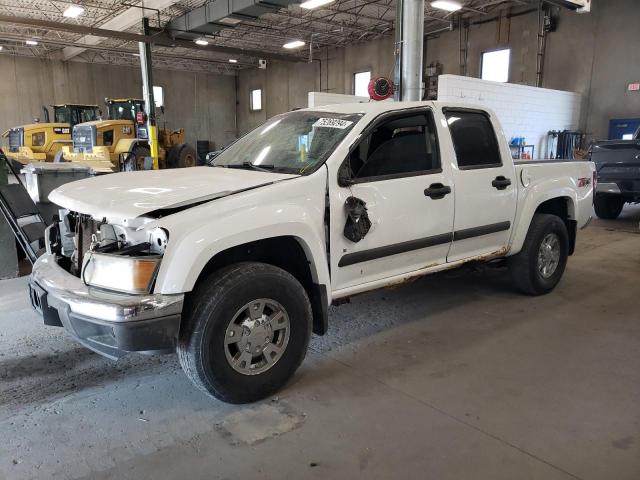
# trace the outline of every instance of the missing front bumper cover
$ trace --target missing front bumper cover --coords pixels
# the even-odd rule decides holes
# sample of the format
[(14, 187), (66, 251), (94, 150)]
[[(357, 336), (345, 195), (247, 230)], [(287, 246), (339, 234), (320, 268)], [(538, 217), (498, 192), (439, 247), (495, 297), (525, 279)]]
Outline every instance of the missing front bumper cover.
[(169, 351), (175, 349), (179, 331), (184, 294), (162, 295), (158, 294), (140, 295), (119, 294), (86, 286), (80, 279), (67, 272), (57, 264), (54, 255), (46, 254), (39, 258), (34, 267), (30, 284), (30, 296), (33, 305), (43, 316), (46, 325), (64, 326), (71, 335), (88, 348), (112, 359), (118, 358), (130, 352)]

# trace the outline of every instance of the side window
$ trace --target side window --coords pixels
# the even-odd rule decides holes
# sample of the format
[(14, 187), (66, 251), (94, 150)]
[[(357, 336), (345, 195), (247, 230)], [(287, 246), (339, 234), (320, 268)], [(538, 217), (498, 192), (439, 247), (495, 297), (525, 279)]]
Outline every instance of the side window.
[(350, 170), (350, 177), (355, 180), (372, 181), (389, 177), (399, 177), (424, 172), (432, 171), (440, 168), (440, 163), (433, 119), (431, 114), (422, 113), (416, 114), (394, 116), (377, 124), (359, 143), (350, 156), (348, 162)]
[(481, 112), (477, 112), (446, 109), (445, 114), (451, 134), (459, 168), (462, 169), (485, 168), (501, 166), (502, 164), (498, 143), (493, 127), (487, 115)]

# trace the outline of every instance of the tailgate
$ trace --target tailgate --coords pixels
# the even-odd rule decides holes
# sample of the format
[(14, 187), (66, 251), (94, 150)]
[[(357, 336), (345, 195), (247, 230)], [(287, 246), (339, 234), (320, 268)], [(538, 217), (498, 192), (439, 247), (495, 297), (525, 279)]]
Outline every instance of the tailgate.
[(599, 182), (614, 182), (619, 183), (620, 188), (627, 190), (640, 191), (640, 145), (635, 141), (612, 143), (606, 142), (599, 145), (595, 145), (592, 151), (592, 159), (596, 167)]

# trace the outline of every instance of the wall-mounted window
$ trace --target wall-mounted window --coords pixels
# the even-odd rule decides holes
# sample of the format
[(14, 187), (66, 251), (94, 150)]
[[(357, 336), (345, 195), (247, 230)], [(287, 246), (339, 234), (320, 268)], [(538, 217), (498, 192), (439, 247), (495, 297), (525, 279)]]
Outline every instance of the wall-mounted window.
[(159, 86), (153, 86), (153, 91), (154, 103), (156, 108), (160, 108), (164, 106), (164, 91), (163, 87)]
[(254, 89), (250, 91), (250, 110), (253, 111), (257, 111), (262, 110), (262, 89)]
[(481, 74), (481, 79), (486, 80), (501, 82), (507, 82), (509, 78), (510, 56), (510, 49), (502, 49), (500, 50), (496, 50), (484, 52), (482, 53)]
[(368, 89), (368, 85), (371, 79), (371, 71), (366, 71), (362, 72), (354, 73), (354, 95), (367, 97), (369, 96)]

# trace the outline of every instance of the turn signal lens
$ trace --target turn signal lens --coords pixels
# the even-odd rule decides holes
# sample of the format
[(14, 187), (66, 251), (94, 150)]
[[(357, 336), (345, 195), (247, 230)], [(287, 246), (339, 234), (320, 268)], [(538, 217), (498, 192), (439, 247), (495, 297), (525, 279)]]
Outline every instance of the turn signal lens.
[(96, 253), (89, 252), (85, 260), (82, 277), (86, 284), (115, 291), (138, 294), (149, 293), (156, 276), (161, 259), (157, 257), (130, 257), (117, 255)]

